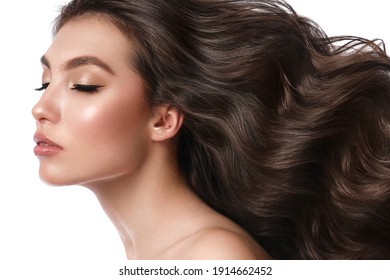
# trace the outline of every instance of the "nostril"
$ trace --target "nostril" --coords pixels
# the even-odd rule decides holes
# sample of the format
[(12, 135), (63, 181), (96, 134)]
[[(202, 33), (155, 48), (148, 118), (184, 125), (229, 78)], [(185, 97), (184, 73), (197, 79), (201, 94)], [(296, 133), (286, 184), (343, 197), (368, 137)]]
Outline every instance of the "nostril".
[(43, 115), (42, 109), (39, 104), (38, 102), (32, 109), (32, 111), (31, 111), (34, 118), (37, 120), (41, 119)]

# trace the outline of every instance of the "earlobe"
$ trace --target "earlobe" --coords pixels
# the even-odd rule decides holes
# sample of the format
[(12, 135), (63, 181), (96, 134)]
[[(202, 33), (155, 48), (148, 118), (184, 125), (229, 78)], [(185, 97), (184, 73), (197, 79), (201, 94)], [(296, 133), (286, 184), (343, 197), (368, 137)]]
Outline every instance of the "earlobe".
[(152, 125), (151, 138), (155, 141), (162, 141), (167, 140), (176, 136), (181, 127), (183, 123), (184, 118), (182, 114), (176, 109), (167, 105), (159, 106), (153, 110)]

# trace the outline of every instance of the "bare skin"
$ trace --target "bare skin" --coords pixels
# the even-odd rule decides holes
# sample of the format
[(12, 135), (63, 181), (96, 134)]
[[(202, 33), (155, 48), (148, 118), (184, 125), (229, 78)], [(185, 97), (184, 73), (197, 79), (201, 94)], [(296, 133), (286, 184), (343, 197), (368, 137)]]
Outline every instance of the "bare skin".
[(160, 169), (151, 176), (142, 176), (148, 179), (131, 187), (125, 182), (122, 188), (116, 181), (114, 187), (93, 189), (101, 204), (110, 218), (116, 226), (119, 232), (126, 250), (128, 259), (256, 259), (269, 257), (253, 240), (243, 229), (225, 217), (214, 211), (190, 191), (186, 185), (182, 183), (177, 174), (168, 175), (169, 170)]
[[(149, 109), (144, 98), (145, 93), (142, 80), (129, 65), (128, 61), (132, 50), (131, 42), (111, 23), (101, 18), (90, 17), (67, 23), (59, 32), (43, 58), (43, 82), (45, 90), (40, 100), (33, 109), (33, 115), (36, 120), (38, 133), (50, 139), (61, 147), (57, 153), (39, 156), (41, 179), (51, 185), (81, 185), (93, 190), (105, 211), (116, 227), (123, 242), (128, 259), (264, 259), (270, 257), (241, 227), (212, 209), (196, 196), (186, 184), (178, 170), (174, 157), (172, 140), (181, 128), (184, 118), (179, 112), (167, 105)], [(100, 85), (92, 94), (75, 85)]]

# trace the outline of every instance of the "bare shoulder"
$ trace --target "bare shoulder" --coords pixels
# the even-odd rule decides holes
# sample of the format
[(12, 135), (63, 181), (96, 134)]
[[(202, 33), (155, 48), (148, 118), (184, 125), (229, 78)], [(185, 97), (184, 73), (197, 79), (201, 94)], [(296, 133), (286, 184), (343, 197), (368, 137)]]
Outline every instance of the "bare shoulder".
[(203, 230), (195, 235), (190, 243), (186, 253), (186, 259), (232, 260), (243, 260), (266, 259), (270, 259), (270, 257), (263, 248), (259, 245), (250, 237), (241, 233), (219, 228)]

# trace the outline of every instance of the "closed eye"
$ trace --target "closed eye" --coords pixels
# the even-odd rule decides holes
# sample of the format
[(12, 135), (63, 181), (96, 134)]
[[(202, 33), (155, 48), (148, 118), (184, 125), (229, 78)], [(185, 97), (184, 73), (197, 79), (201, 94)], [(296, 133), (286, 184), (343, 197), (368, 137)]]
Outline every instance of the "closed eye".
[(37, 91), (42, 91), (46, 89), (49, 85), (49, 83), (46, 83), (42, 84), (43, 85), (39, 88), (34, 89)]
[(90, 93), (97, 92), (99, 88), (104, 87), (101, 85), (90, 85), (76, 84), (70, 89), (73, 90), (84, 92)]

